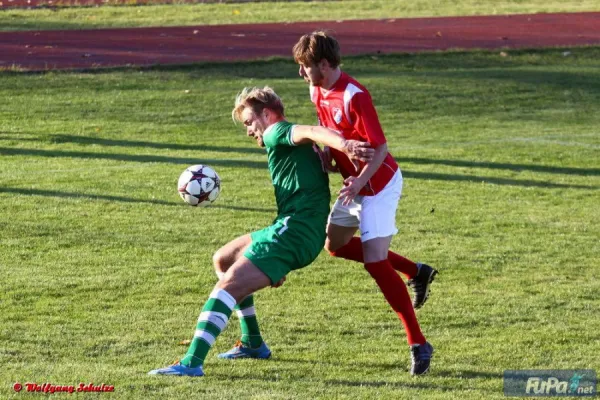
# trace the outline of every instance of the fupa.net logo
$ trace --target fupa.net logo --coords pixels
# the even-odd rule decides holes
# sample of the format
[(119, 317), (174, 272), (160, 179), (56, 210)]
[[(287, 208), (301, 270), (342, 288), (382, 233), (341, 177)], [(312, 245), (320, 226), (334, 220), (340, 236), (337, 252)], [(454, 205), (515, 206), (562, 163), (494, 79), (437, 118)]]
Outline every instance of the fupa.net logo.
[(527, 382), (526, 389), (526, 394), (537, 394), (535, 395), (543, 394), (548, 395), (555, 394), (572, 395), (591, 394), (595, 393), (594, 389), (595, 389), (594, 385), (588, 385), (584, 386), (580, 385), (581, 379), (586, 375), (574, 373), (569, 381), (563, 381), (555, 377), (551, 377), (544, 379), (537, 377), (530, 377)]
[(505, 395), (510, 396), (560, 397), (565, 396), (596, 396), (596, 372), (593, 370), (508, 370), (504, 372), (504, 391)]

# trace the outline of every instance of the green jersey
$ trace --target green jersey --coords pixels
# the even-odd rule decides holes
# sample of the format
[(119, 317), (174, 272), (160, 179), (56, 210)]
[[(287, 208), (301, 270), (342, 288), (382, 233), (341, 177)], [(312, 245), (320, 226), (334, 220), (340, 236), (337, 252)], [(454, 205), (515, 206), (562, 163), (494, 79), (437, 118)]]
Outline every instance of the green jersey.
[(263, 134), (263, 141), (266, 147), (268, 156), (268, 166), (275, 191), (275, 195), (278, 209), (278, 216), (305, 213), (311, 215), (329, 212), (330, 196), (328, 176), (323, 169), (320, 157), (313, 144), (305, 144), (295, 145), (290, 137), (295, 125), (286, 121), (281, 121), (268, 127)]

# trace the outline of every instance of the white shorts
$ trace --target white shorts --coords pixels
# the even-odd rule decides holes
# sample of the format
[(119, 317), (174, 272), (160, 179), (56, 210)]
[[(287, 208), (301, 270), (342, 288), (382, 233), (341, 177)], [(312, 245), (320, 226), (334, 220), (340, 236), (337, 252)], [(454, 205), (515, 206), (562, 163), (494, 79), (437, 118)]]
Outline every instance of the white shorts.
[(332, 224), (347, 227), (358, 227), (361, 233), (361, 241), (364, 242), (375, 238), (395, 235), (398, 231), (395, 224), (397, 207), (401, 197), (403, 181), (401, 171), (398, 169), (395, 174), (382, 191), (373, 196), (356, 196), (352, 202), (346, 206), (342, 205), (341, 199), (336, 200), (329, 216), (328, 222)]

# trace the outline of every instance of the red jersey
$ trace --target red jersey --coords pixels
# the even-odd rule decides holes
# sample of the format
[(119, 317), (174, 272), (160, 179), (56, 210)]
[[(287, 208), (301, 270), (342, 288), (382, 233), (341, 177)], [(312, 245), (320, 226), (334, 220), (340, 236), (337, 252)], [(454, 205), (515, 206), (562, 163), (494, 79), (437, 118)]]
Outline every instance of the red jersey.
[[(341, 76), (328, 91), (319, 87), (310, 86), (311, 101), (315, 104), (320, 124), (341, 134), (345, 139), (357, 140), (370, 143), (375, 148), (387, 142), (383, 132), (369, 92), (359, 83), (343, 71)], [(389, 152), (382, 164), (366, 185), (358, 194), (363, 195), (374, 195), (380, 192), (392, 178), (399, 167)], [(357, 170), (348, 156), (341, 152), (331, 149), (332, 155), (343, 177), (358, 176), (366, 163), (359, 162), (360, 166)]]

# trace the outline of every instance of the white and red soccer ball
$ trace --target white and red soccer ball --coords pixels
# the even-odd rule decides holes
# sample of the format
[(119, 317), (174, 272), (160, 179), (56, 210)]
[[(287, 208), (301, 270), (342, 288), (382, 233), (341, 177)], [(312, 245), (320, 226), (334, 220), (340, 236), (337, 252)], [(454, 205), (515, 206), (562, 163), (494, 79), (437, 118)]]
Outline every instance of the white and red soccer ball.
[(198, 164), (187, 168), (180, 176), (178, 182), (178, 191), (182, 199), (191, 206), (197, 206), (204, 207), (209, 205), (215, 201), (219, 195), (220, 191), (220, 179), (216, 172), (211, 168), (207, 166)]

